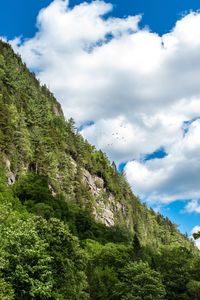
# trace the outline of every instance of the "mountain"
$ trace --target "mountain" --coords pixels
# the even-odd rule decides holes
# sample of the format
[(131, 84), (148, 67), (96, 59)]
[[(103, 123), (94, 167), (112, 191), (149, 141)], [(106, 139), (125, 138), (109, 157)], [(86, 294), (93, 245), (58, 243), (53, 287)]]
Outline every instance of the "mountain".
[[(182, 235), (175, 224), (168, 219), (150, 209), (133, 194), (123, 172), (119, 173), (114, 162), (110, 163), (105, 153), (91, 145), (82, 137), (76, 128), (73, 119), (65, 120), (61, 107), (51, 92), (37, 80), (34, 73), (30, 72), (20, 58), (7, 43), (0, 41), (0, 198), (0, 219), (2, 223), (0, 238), (2, 242), (0, 259), (1, 263), (0, 290), (1, 299), (155, 299), (191, 299), (198, 289), (200, 283), (197, 279), (199, 270), (197, 266), (198, 251), (186, 235)], [(130, 283), (140, 271), (146, 274), (147, 286), (143, 292), (139, 292), (141, 286), (138, 283), (138, 291), (124, 278), (131, 273)], [(172, 269), (176, 273), (177, 287), (169, 273)], [(189, 275), (188, 261), (193, 266), (195, 275)], [(148, 284), (152, 285), (152, 290), (148, 293)], [(144, 298), (145, 293), (152, 297)], [(184, 281), (180, 279), (184, 273)], [(155, 282), (151, 282), (154, 276)]]
[(63, 193), (66, 199), (73, 201), (93, 214), (94, 218), (109, 226), (116, 225), (124, 226), (137, 233), (143, 243), (151, 244), (156, 246), (160, 243), (170, 243), (174, 241), (174, 233), (183, 245), (188, 241), (177, 231), (175, 225), (152, 210), (148, 210), (145, 204), (141, 204), (140, 200), (133, 194), (125, 178), (124, 172), (118, 174), (115, 164), (108, 161), (105, 153), (98, 151), (86, 141), (82, 137), (77, 131), (72, 119), (65, 121), (60, 105), (46, 86), (40, 86), (39, 82), (35, 77), (34, 73), (30, 73), (22, 62), (19, 56), (15, 55), (9, 45), (1, 42), (0, 47), (0, 64), (1, 68), (0, 99), (1, 126), (0, 130), (0, 145), (2, 159), (8, 180), (8, 184), (12, 184), (22, 174), (32, 172), (46, 177), (52, 194)]

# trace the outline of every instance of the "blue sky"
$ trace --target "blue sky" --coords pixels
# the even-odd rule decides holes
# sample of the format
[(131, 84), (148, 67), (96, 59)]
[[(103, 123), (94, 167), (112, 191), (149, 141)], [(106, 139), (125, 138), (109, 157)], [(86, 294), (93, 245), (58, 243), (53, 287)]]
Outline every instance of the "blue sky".
[[(170, 0), (166, 1), (154, 0), (139, 0), (129, 1), (118, 0), (114, 1), (105, 1), (114, 5), (114, 9), (111, 16), (119, 17), (123, 17), (128, 15), (143, 14), (142, 26), (148, 25), (152, 31), (162, 34), (168, 32), (174, 25), (177, 19), (179, 19), (182, 14), (191, 10), (196, 10), (200, 8), (199, 1), (195, 0)], [(51, 0), (28, 0), (30, 1), (22, 0), (11, 0), (9, 1), (1, 1), (0, 20), (0, 36), (5, 36), (9, 39), (22, 35), (26, 38), (31, 37), (34, 35), (36, 28), (35, 23), (39, 10), (45, 7), (51, 3)], [(84, 1), (71, 0), (69, 4), (72, 7), (83, 2)]]
[[(116, 162), (120, 170), (124, 169), (134, 192), (144, 201), (178, 224), (181, 231), (191, 233), (192, 228), (199, 225), (200, 201), (200, 190), (199, 186), (200, 162), (199, 152), (200, 122), (199, 116), (200, 106), (200, 14), (191, 12), (200, 9), (199, 1), (163, 1), (157, 0), (113, 1), (95, 2), (89, 1), (83, 6), (81, 1), (72, 0), (68, 4), (61, 0), (28, 0), (10, 1), (0, 3), (0, 36), (5, 37), (20, 54), (30, 69), (35, 70), (40, 80), (52, 90), (62, 105), (66, 118), (73, 117), (80, 131), (88, 141), (105, 151), (110, 159)], [(36, 27), (36, 20), (39, 14), (39, 28)], [(75, 4), (78, 8), (74, 9)]]

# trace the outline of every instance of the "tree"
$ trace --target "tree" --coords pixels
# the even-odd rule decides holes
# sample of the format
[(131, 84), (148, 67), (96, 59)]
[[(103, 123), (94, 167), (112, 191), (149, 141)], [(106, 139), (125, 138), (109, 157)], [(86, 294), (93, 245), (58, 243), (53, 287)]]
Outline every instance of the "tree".
[(1, 245), (0, 257), (2, 265), (1, 266), (1, 271), (2, 275), (12, 286), (15, 292), (15, 299), (47, 299), (51, 296), (53, 283), (51, 268), (52, 257), (47, 252), (48, 243), (40, 238), (36, 229), (34, 217), (27, 220), (19, 220), (10, 224), (10, 227), (6, 226), (1, 233), (0, 241), (4, 241)]
[(166, 294), (164, 286), (161, 279), (161, 275), (157, 272), (151, 269), (147, 263), (139, 262), (140, 263), (134, 262), (130, 262), (121, 270), (120, 274), (119, 283), (116, 284), (115, 289), (115, 294), (116, 298), (114, 299), (129, 300), (161, 300), (165, 299), (165, 294)]
[(114, 293), (115, 289), (115, 285), (118, 281), (118, 277), (119, 271), (126, 263), (130, 259), (128, 251), (130, 249), (124, 245), (120, 244), (108, 243), (104, 246), (97, 242), (88, 239), (85, 243), (85, 249), (89, 257), (89, 261), (87, 270), (87, 274), (90, 290), (90, 295), (91, 299), (97, 300), (111, 299), (116, 300)]
[(3, 278), (0, 278), (0, 299), (3, 300), (14, 300), (15, 294), (14, 296), (14, 291), (10, 283), (9, 285)]
[(53, 259), (51, 264), (51, 268), (53, 279), (53, 291), (51, 296), (55, 299), (63, 300), (70, 299), (74, 300), (77, 299), (88, 299), (88, 294), (86, 293), (87, 283), (85, 272), (87, 261), (87, 257), (83, 250), (80, 249), (79, 243), (77, 238), (70, 233), (67, 225), (55, 218), (52, 218), (47, 221), (40, 217), (36, 217), (35, 222), (38, 233), (42, 239), (44, 239), (48, 245), (47, 252)]
[(4, 70), (5, 66), (5, 61), (3, 56), (1, 54), (0, 57), (0, 80), (2, 80), (5, 74)]
[(51, 192), (48, 187), (48, 180), (44, 176), (40, 176), (34, 173), (28, 172), (26, 175), (20, 176), (18, 180), (13, 186), (13, 190), (15, 195), (19, 198), (22, 203), (27, 205), (30, 200), (34, 203), (46, 202), (53, 201), (53, 197)]
[(166, 299), (169, 300), (173, 299), (174, 300), (187, 300), (188, 296), (187, 285), (191, 277), (190, 272), (190, 267), (192, 260), (192, 255), (189, 250), (183, 247), (171, 248), (162, 247), (159, 254), (155, 255), (155, 265), (157, 270), (161, 273), (166, 289), (167, 294), (166, 295)]
[(191, 299), (198, 300), (200, 299), (200, 281), (191, 280), (187, 285), (187, 288), (189, 293), (193, 298)]
[(3, 96), (0, 92), (0, 151), (8, 151), (10, 145), (11, 145), (13, 138), (14, 128), (12, 120), (12, 113), (11, 108), (7, 105), (9, 104), (4, 103), (3, 98)]
[(91, 277), (90, 284), (90, 299), (98, 300), (102, 300), (106, 299), (107, 300), (115, 299), (115, 297), (113, 293), (114, 289), (114, 287), (119, 281), (117, 277), (117, 273), (113, 268), (105, 267), (98, 266), (97, 268), (96, 266)]
[(141, 259), (142, 252), (142, 248), (139, 240), (137, 234), (135, 234), (134, 236), (133, 243), (133, 247), (134, 257), (137, 261), (140, 257)]
[(195, 239), (196, 239), (200, 238), (200, 231), (196, 233), (193, 233), (194, 240)]

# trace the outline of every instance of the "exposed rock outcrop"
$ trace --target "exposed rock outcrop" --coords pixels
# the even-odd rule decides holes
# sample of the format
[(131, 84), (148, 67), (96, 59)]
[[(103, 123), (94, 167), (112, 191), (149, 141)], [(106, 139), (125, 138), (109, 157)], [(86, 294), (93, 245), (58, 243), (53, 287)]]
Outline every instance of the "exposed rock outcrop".
[(96, 202), (96, 206), (93, 209), (93, 213), (96, 220), (101, 221), (107, 226), (111, 226), (115, 225), (115, 214), (121, 211), (121, 212), (125, 214), (126, 212), (126, 206), (119, 202), (116, 202), (115, 198), (113, 194), (108, 192), (104, 187), (104, 180), (101, 178), (95, 175), (92, 176), (86, 169), (83, 174), (84, 175), (83, 179), (84, 183), (88, 185), (91, 192), (95, 198)]
[(57, 107), (54, 105), (53, 108), (54, 113), (56, 116), (60, 116), (60, 113)]
[(11, 163), (7, 158), (5, 162), (6, 166), (6, 170), (7, 180), (8, 185), (10, 185), (14, 183), (16, 179), (16, 175), (11, 171)]

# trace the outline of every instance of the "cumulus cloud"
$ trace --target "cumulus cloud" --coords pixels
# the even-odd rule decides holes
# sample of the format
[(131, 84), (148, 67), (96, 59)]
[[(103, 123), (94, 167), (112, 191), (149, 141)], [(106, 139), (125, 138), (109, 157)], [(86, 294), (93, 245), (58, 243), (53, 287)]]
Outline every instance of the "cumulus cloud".
[[(199, 201), (194, 199), (195, 200), (190, 201), (185, 207), (185, 211), (190, 213), (193, 212), (200, 213), (200, 205)], [(200, 232), (200, 228), (199, 226), (199, 230)]]
[[(128, 162), (125, 168), (127, 176), (134, 190), (152, 203), (157, 202), (169, 203), (176, 200), (198, 199), (200, 194), (199, 179), (200, 181), (200, 155), (199, 151), (200, 147), (200, 141), (199, 137), (200, 131), (200, 121), (199, 119), (191, 123), (186, 133), (178, 138), (171, 144), (166, 147), (168, 154), (167, 156), (161, 159), (154, 159), (140, 162), (134, 161)], [(197, 208), (197, 200), (193, 200), (193, 202), (189, 202), (187, 212), (193, 208)]]
[[(139, 22), (142, 16), (130, 16), (126, 18), (112, 18), (105, 15), (112, 10), (112, 5), (101, 1), (85, 2), (71, 9), (68, 5), (68, 1), (54, 0), (49, 6), (40, 11), (37, 21), (38, 30), (33, 38), (26, 40), (18, 38), (10, 42), (30, 68), (37, 71), (37, 75), (54, 93), (62, 105), (66, 118), (73, 117), (79, 126), (86, 122), (91, 121), (92, 126), (87, 126), (82, 129), (83, 136), (107, 153), (110, 159), (115, 160), (118, 164), (123, 161), (129, 161), (125, 169), (129, 181), (133, 187), (133, 191), (149, 201), (160, 202), (169, 202), (179, 199), (200, 199), (199, 179), (200, 174), (199, 147), (200, 124), (198, 118), (200, 114), (200, 14), (192, 12), (180, 19), (169, 33), (162, 36), (152, 32), (148, 29), (139, 29)], [(168, 155), (164, 158), (144, 161), (145, 154), (153, 152), (163, 146)]]
[[(196, 225), (198, 226), (196, 226), (192, 229), (191, 234), (192, 234), (196, 233), (200, 231), (200, 226)], [(191, 237), (194, 241), (197, 247), (200, 249), (200, 239), (194, 240), (192, 236)]]
[(194, 227), (191, 232), (192, 234), (197, 233), (200, 231), (200, 225), (199, 227), (198, 225)]

